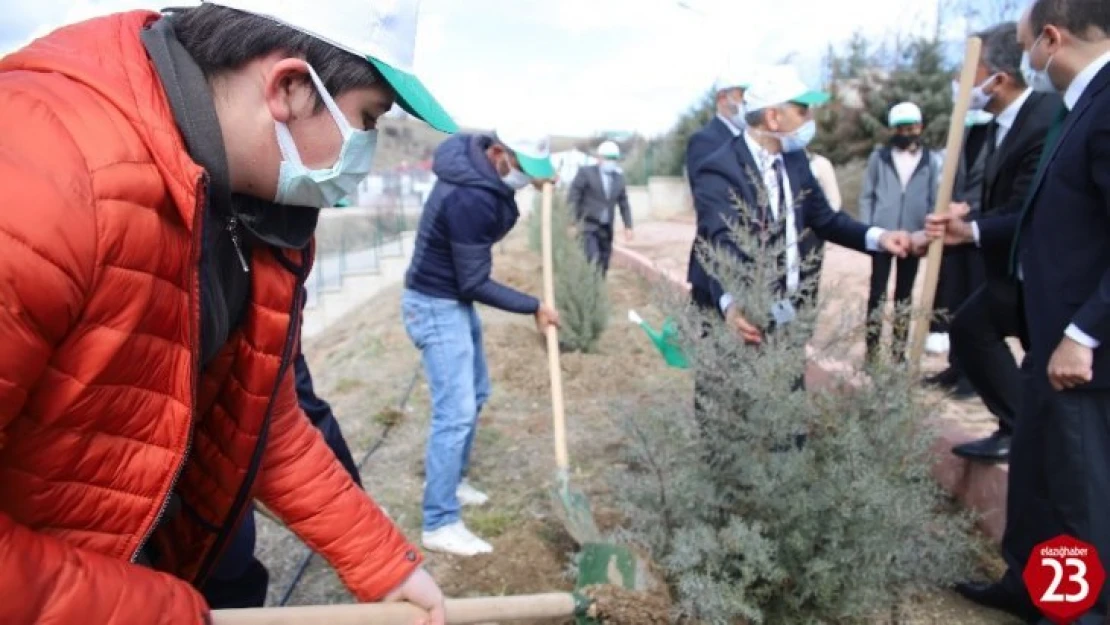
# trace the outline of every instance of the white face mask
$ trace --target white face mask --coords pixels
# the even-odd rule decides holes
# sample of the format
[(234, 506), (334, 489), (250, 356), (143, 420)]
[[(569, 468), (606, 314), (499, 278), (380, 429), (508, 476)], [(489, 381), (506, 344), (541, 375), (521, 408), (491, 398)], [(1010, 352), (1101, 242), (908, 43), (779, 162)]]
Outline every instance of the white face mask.
[(522, 189), (531, 183), (532, 179), (521, 171), (509, 164), (509, 173), (501, 177), (502, 182), (507, 186), (515, 191)]
[(616, 162), (608, 160), (602, 160), (599, 165), (601, 170), (607, 173), (615, 173), (620, 171), (620, 167)]
[(1043, 39), (1043, 34), (1035, 40), (1029, 51), (1023, 52), (1021, 63), (1021, 70), (1026, 82), (1034, 91), (1044, 93), (1055, 93), (1059, 91), (1052, 82), (1048, 72), (1054, 56), (1049, 57), (1043, 69), (1036, 69), (1031, 66), (1031, 62), (1030, 51), (1036, 48)]
[(310, 170), (302, 161), (289, 128), (285, 123), (276, 122), (277, 140), (283, 159), (280, 165), (278, 185), (275, 202), (284, 205), (312, 207), (318, 208), (331, 207), (354, 191), (360, 181), (369, 174), (376, 146), (377, 130), (357, 130), (351, 126), (311, 66), (307, 66), (309, 74), (325, 106), (338, 127), (343, 138), (343, 143), (336, 161), (330, 168)]
[[(983, 83), (974, 87), (972, 91), (969, 106), (969, 110), (974, 111), (982, 111), (987, 107), (993, 98), (992, 95), (986, 92), (985, 87), (1000, 75), (994, 74), (986, 79)], [(956, 83), (956, 93), (958, 93), (958, 83)]]

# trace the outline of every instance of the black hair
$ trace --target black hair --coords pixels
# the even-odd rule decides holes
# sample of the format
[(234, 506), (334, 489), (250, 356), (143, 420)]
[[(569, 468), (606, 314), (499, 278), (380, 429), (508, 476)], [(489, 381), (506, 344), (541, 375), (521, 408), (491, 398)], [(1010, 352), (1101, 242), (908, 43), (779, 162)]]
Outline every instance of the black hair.
[(1026, 82), (1020, 68), (1023, 54), (1023, 49), (1017, 35), (1017, 26), (1015, 22), (1005, 22), (992, 27), (977, 34), (983, 43), (982, 52), (982, 63), (993, 73), (1005, 73), (1021, 87), (1026, 87)]
[(1110, 3), (1106, 0), (1036, 0), (1030, 11), (1029, 19), (1034, 35), (1039, 35), (1047, 25), (1053, 25), (1065, 29), (1075, 36), (1085, 41), (1094, 41), (1110, 36)]
[[(196, 7), (169, 10), (177, 38), (208, 79), (240, 68), (253, 60), (277, 51), (304, 58), (316, 72), (331, 95), (337, 97), (350, 90), (384, 83), (383, 77), (367, 60), (272, 19), (216, 5), (206, 3)], [(316, 98), (317, 109), (323, 105), (320, 99)]]

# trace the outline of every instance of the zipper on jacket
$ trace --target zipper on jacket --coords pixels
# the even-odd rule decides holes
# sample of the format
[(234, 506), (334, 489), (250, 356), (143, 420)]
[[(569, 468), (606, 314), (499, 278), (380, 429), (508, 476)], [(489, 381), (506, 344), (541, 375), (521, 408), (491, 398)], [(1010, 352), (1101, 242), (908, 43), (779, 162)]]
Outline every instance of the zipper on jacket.
[(294, 295), (290, 312), (290, 319), (276, 381), (269, 400), (257, 443), (243, 483), (229, 511), (229, 518), (233, 519), (232, 523), (225, 523), (205, 559), (200, 566), (193, 582), (198, 586), (204, 583), (211, 569), (222, 554), (232, 529), (239, 526), (248, 497), (259, 469), (268, 438), (274, 403), (282, 381), (289, 367), (292, 357), (292, 349), (295, 344), (294, 338), (299, 336), (301, 316), (300, 302), (305, 277), (302, 264), (301, 270), (297, 273)]
[(232, 216), (228, 221), (226, 227), (244, 273), (250, 273), (249, 265), (241, 246), (241, 240), (239, 232), (239, 222), (237, 216)]
[(185, 448), (181, 460), (175, 469), (168, 489), (157, 514), (140, 541), (130, 559), (132, 563), (136, 562), (150, 538), (160, 525), (170, 504), (177, 484), (190, 456), (196, 417), (196, 401), (200, 368), (200, 326), (199, 271), (200, 255), (204, 238), (204, 216), (206, 205), (207, 174), (203, 174), (198, 184), (197, 197), (193, 225), (195, 234), (193, 241), (194, 249), (190, 261), (192, 267), (198, 268), (195, 273), (197, 285), (190, 285), (190, 315), (195, 320), (192, 339), (192, 365), (193, 369), (190, 386), (192, 400)]

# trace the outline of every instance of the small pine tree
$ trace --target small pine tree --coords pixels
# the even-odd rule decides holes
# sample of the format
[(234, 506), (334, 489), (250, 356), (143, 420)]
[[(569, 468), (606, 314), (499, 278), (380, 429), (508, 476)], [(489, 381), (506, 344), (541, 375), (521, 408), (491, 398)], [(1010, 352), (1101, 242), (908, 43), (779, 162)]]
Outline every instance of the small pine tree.
[[(950, 513), (947, 497), (929, 475), (933, 434), (925, 425), (931, 412), (911, 373), (888, 362), (879, 363), (859, 387), (806, 392), (799, 384), (805, 369), (805, 348), (817, 320), (818, 306), (799, 309), (796, 320), (765, 335), (760, 348), (746, 346), (716, 313), (705, 314), (690, 307), (679, 294), (659, 293), (659, 306), (674, 313), (686, 355), (699, 375), (697, 392), (700, 411), (692, 415), (687, 396), (638, 407), (626, 422), (628, 471), (618, 475), (616, 487), (631, 525), (628, 531), (664, 568), (680, 602), (682, 616), (705, 624), (758, 623), (843, 623), (888, 613), (912, 591), (950, 583), (968, 572), (974, 555), (968, 515)], [(783, 249), (774, 238), (757, 238), (741, 227), (733, 235), (745, 250), (760, 250), (752, 264), (743, 265), (715, 249), (701, 249), (702, 257), (754, 325), (767, 328)], [(858, 325), (844, 327), (823, 349), (840, 354), (858, 335)]]
[[(599, 341), (608, 324), (609, 316), (609, 304), (605, 281), (597, 267), (588, 261), (581, 240), (572, 230), (574, 223), (570, 209), (563, 194), (555, 193), (552, 210), (552, 237), (556, 307), (560, 314), (561, 327), (559, 334), (561, 347), (566, 351), (591, 353), (596, 351)], [(542, 253), (542, 211), (540, 207), (541, 198), (537, 197), (529, 221), (529, 246), (535, 253)]]

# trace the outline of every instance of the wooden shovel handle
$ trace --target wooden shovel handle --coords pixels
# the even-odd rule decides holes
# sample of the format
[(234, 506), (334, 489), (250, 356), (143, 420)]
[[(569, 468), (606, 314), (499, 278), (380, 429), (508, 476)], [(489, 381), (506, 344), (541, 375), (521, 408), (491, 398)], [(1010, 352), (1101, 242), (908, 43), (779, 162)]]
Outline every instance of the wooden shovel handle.
[[(553, 425), (557, 469), (565, 472), (569, 466), (569, 457), (567, 449), (564, 403), (558, 336), (558, 329), (549, 325), (545, 330), (549, 366), (552, 401)], [(553, 264), (552, 219), (553, 195), (554, 191), (552, 182), (543, 184), (541, 213), (544, 302), (555, 308)]]
[[(957, 170), (963, 146), (966, 119), (980, 56), (982, 43), (979, 38), (973, 37), (967, 41), (958, 92), (949, 127), (941, 180), (937, 194), (933, 214), (944, 215), (948, 212)], [(928, 251), (923, 289), (918, 304), (919, 308), (926, 316), (932, 312), (942, 259), (944, 243), (940, 239), (931, 243)], [(915, 321), (909, 357), (910, 366), (916, 371), (919, 367), (929, 327), (927, 319), (920, 318)]]
[[(427, 616), (423, 610), (411, 604), (404, 603), (380, 604), (350, 604), (219, 610), (211, 612), (213, 625), (312, 625), (325, 623), (329, 625), (412, 625)], [(446, 600), (446, 622), (450, 625), (474, 625), (483, 623), (570, 617), (581, 607), (572, 593), (551, 593), (545, 594)]]

